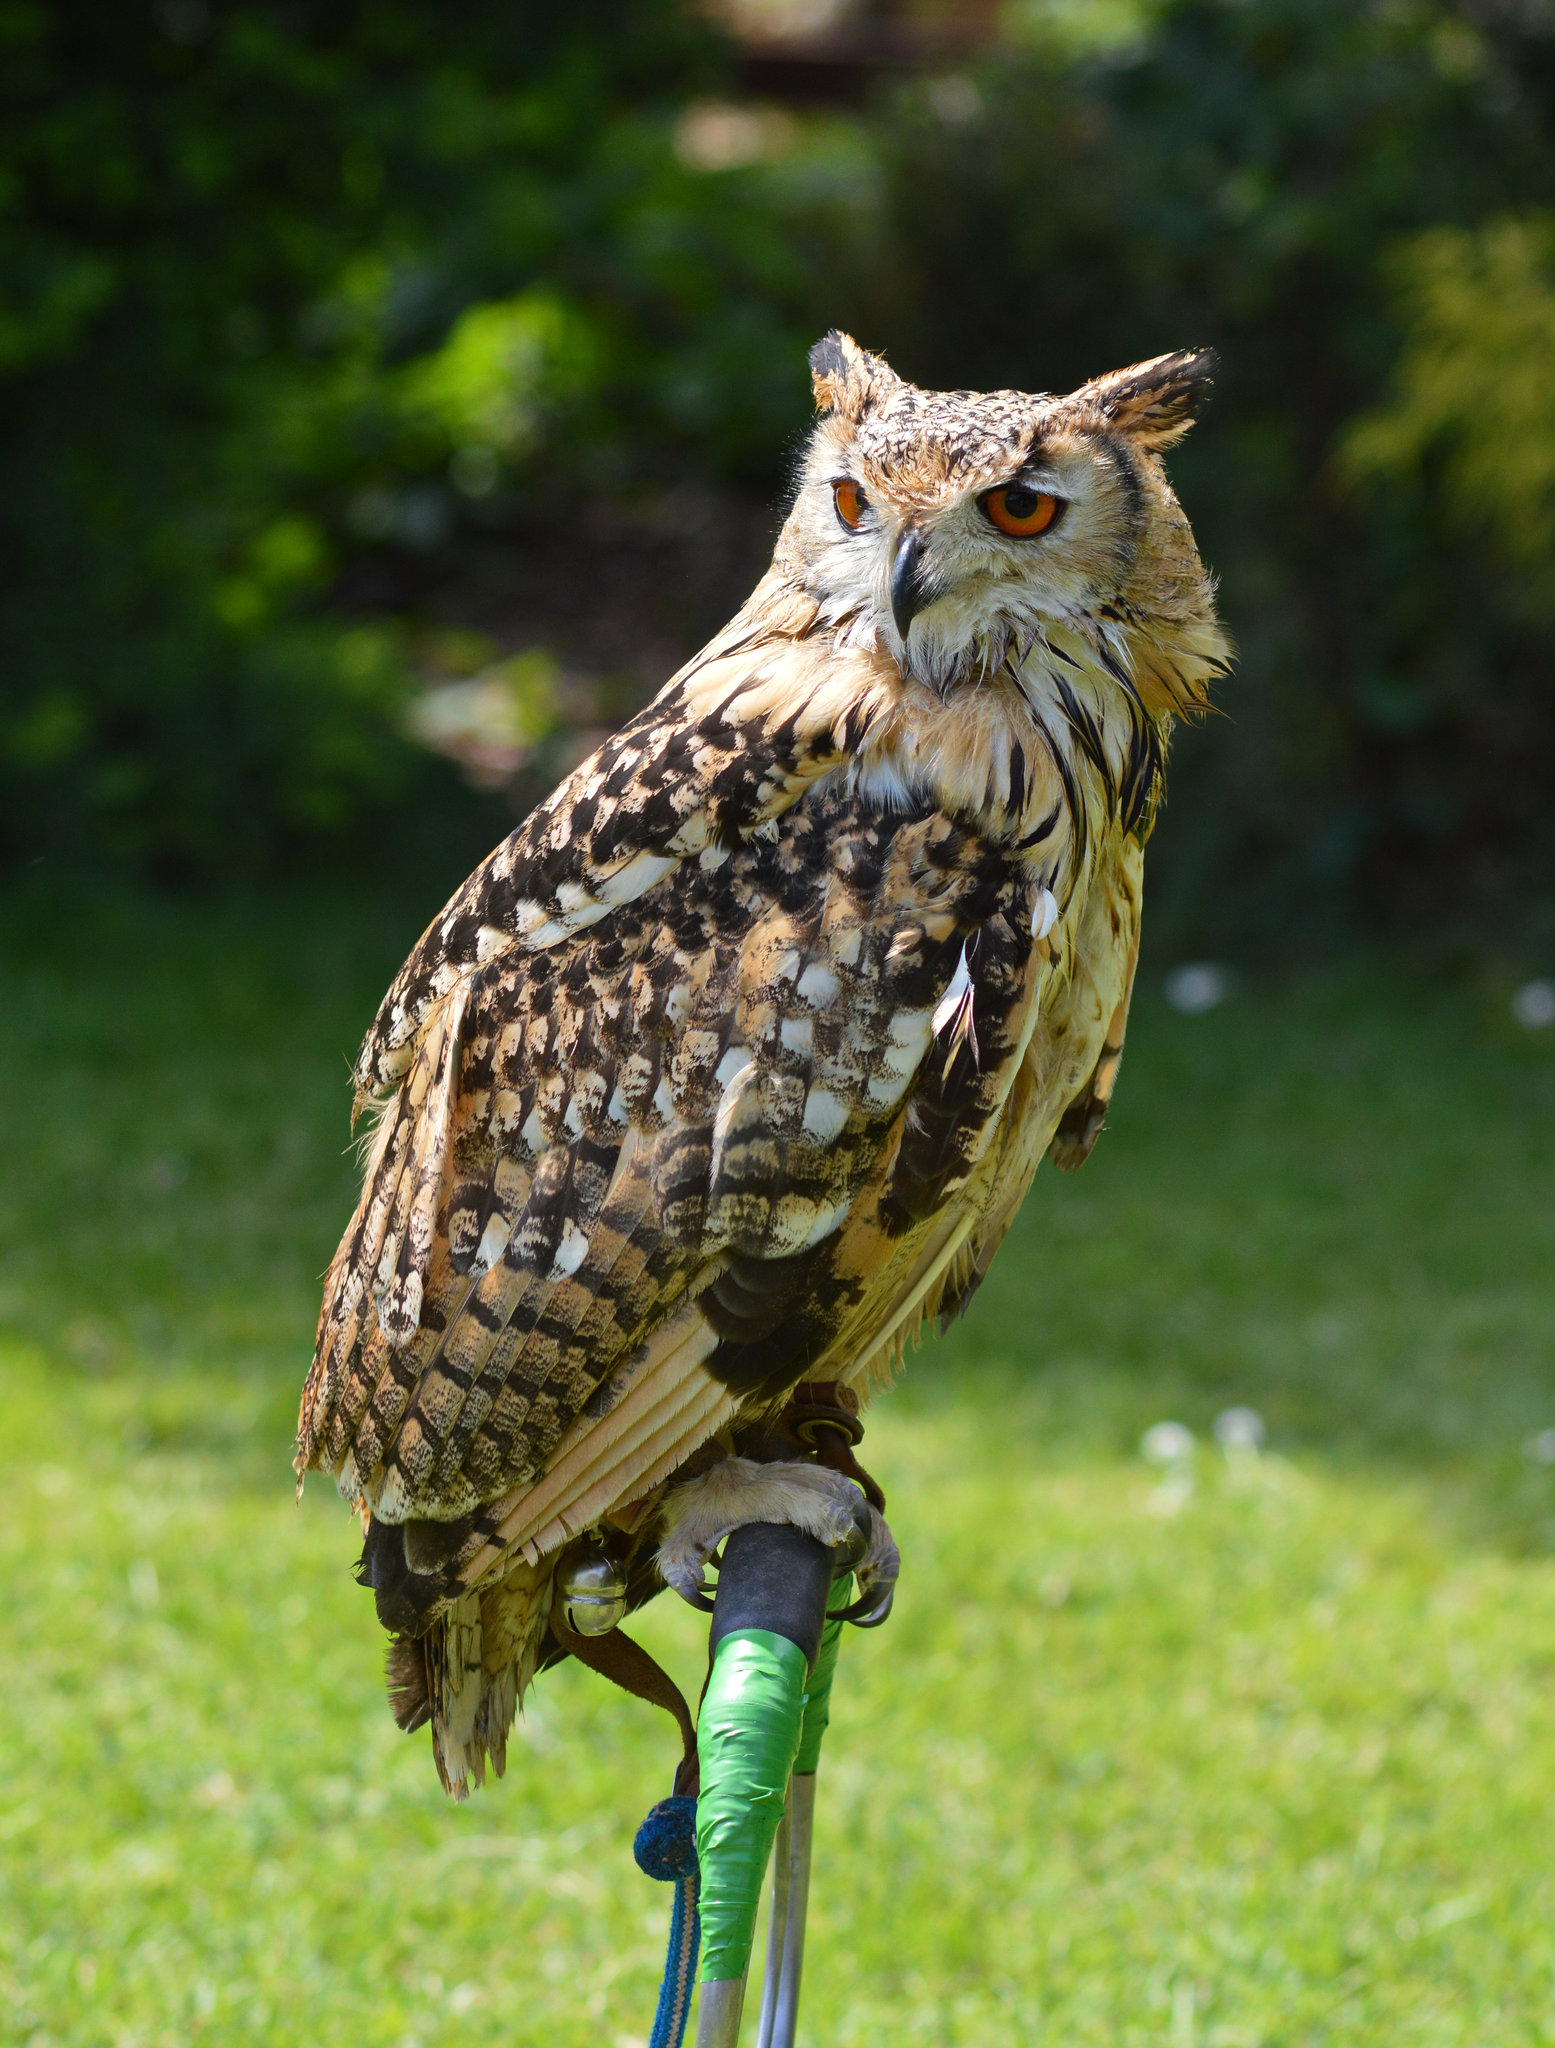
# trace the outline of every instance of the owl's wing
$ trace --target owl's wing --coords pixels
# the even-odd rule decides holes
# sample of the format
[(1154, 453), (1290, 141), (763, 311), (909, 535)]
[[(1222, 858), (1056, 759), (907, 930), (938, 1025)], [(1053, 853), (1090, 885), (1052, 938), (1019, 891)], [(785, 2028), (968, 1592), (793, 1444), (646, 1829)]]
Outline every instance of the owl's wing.
[(739, 615), (643, 709), (588, 758), (473, 872), (425, 932), (386, 993), (355, 1067), (359, 1109), (400, 1084), (409, 1073), (435, 1009), (478, 967), (505, 954), (544, 952), (605, 920), (683, 862), (714, 865), (798, 801), (815, 780), (844, 760), (890, 695), (890, 674), (868, 650), (836, 648), (830, 633), (807, 637), (818, 608), (775, 574), (768, 575)]
[[(1138, 836), (1124, 832), (1101, 851), (1066, 953), (1069, 972), (1044, 995), (1042, 1018), (1017, 1075), (985, 1178), (984, 1198), (934, 1305), (941, 1331), (963, 1313), (981, 1285), (1027, 1193), (1044, 1149), (1063, 1170), (1076, 1170), (1088, 1158), (1103, 1127), (1119, 1068), (1139, 949), (1143, 850)], [(1038, 1105), (1065, 1104), (1056, 1124)]]
[(1052, 1019), (1053, 1038), (1084, 1041), (1084, 1030), (1073, 1030), (1067, 1012), (1087, 1007), (1097, 1020), (1106, 1019), (1105, 1035), (1092, 1069), (1059, 1118), (1048, 1152), (1060, 1170), (1075, 1171), (1087, 1161), (1103, 1128), (1117, 1080), (1139, 956), (1142, 898), (1142, 844), (1127, 836), (1118, 845), (1114, 858), (1101, 867), (1088, 893), (1074, 949), (1074, 969), (1062, 1004)]
[(823, 1359), (842, 1333), (879, 1323), (875, 1294), (904, 1285), (922, 1228), (974, 1168), (1018, 1067), (1033, 1008), (1032, 885), (994, 842), (936, 812), (898, 813), (832, 788), (818, 790), (715, 868), (681, 861), (637, 898), (541, 954), (506, 953), (457, 983), (432, 1010), (375, 1142), (361, 1204), (332, 1267), (302, 1419), (300, 1465), (324, 1467), (383, 1524), (404, 1524), (418, 1620), (514, 1546), (536, 1556), (667, 1477), (745, 1402), (774, 1399)]

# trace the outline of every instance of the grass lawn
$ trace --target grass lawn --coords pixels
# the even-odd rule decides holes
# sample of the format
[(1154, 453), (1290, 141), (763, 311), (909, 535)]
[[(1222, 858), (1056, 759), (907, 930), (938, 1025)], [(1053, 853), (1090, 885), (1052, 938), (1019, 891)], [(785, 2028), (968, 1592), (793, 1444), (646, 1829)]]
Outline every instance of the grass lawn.
[[(1194, 1020), (1141, 998), (1112, 1129), (1077, 1180), (1045, 1172), (968, 1322), (923, 1354), (872, 1420), (865, 1454), (888, 1488), (905, 1574), (891, 1625), (846, 1641), (827, 1760), (802, 2038), (815, 2048), (908, 2043), (1390, 2048), (1555, 2042), (1555, 1472), (1523, 1447), (1555, 1422), (1555, 1048), (1503, 1031), (1499, 1001), (1381, 965), (1254, 987)], [(31, 895), (0, 905), (8, 1080), (0, 1110), (0, 1500), (0, 2039), (66, 2048), (234, 2041), (330, 2048), (624, 2048), (647, 2037), (669, 1901), (632, 1866), (629, 1836), (673, 1763), (666, 1722), (570, 1667), (542, 1680), (503, 1783), (455, 1809), (437, 1789), (424, 1736), (401, 1738), (382, 1704), (381, 1645), (344, 1512), (317, 1484), (293, 1506), (288, 1442), (323, 1266), (350, 1205), (346, 1060), (416, 920), (309, 899), (199, 908)], [(694, 1685), (702, 1624), (666, 1599), (640, 1631)], [(1228, 1464), (1209, 1439), (1213, 1416), (1235, 1402), (1266, 1417), (1267, 1454)], [(1197, 1458), (1165, 1480), (1139, 1457), (1140, 1433), (1167, 1416), (1197, 1432)]]

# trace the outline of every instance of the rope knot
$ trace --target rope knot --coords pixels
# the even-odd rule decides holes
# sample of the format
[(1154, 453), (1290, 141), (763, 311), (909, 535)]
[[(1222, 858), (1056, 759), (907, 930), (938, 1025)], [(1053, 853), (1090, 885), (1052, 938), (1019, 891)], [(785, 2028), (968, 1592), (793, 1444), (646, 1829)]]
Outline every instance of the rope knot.
[(684, 1794), (663, 1799), (652, 1808), (637, 1831), (633, 1845), (635, 1860), (645, 1875), (662, 1882), (678, 1882), (695, 1874), (698, 1868), (696, 1838), (697, 1800)]

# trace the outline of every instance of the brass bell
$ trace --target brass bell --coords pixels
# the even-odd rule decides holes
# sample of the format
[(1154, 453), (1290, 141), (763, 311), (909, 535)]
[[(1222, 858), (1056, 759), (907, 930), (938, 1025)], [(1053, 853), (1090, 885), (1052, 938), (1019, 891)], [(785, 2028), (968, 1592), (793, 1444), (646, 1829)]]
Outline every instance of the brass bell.
[(560, 1575), (559, 1590), (564, 1618), (575, 1634), (585, 1637), (603, 1636), (615, 1628), (626, 1614), (626, 1582), (620, 1567), (609, 1555), (597, 1551), (572, 1560)]

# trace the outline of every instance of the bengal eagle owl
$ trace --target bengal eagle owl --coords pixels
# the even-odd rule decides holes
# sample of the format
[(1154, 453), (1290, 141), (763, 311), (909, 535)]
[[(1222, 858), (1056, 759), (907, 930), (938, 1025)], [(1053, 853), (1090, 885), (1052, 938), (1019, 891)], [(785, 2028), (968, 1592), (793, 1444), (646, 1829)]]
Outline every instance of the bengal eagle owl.
[(439, 1769), (456, 1791), (502, 1756), (513, 1712), (543, 1650), (557, 1555), (584, 1532), (650, 1527), (667, 1485), (705, 1465), (801, 1380), (840, 1380), (866, 1398), (925, 1320), (955, 1314), (981, 1280), (1045, 1152), (1073, 1168), (1093, 1146), (1114, 1084), (1137, 957), (1142, 866), (1173, 719), (1198, 710), (1229, 657), (1207, 576), (1159, 456), (1189, 428), (1214, 366), (1207, 354), (1170, 354), (1058, 396), (923, 391), (835, 332), (811, 352), (818, 418), (770, 568), (735, 619), (508, 837), (435, 918), (386, 995), (356, 1064), (357, 1105), (379, 1108), (360, 1202), (331, 1266), (299, 1424), (298, 1471), (325, 1469), (362, 1518), (381, 1619), (416, 1651), (417, 1678), (401, 1677), (401, 1719), (432, 1718)]

